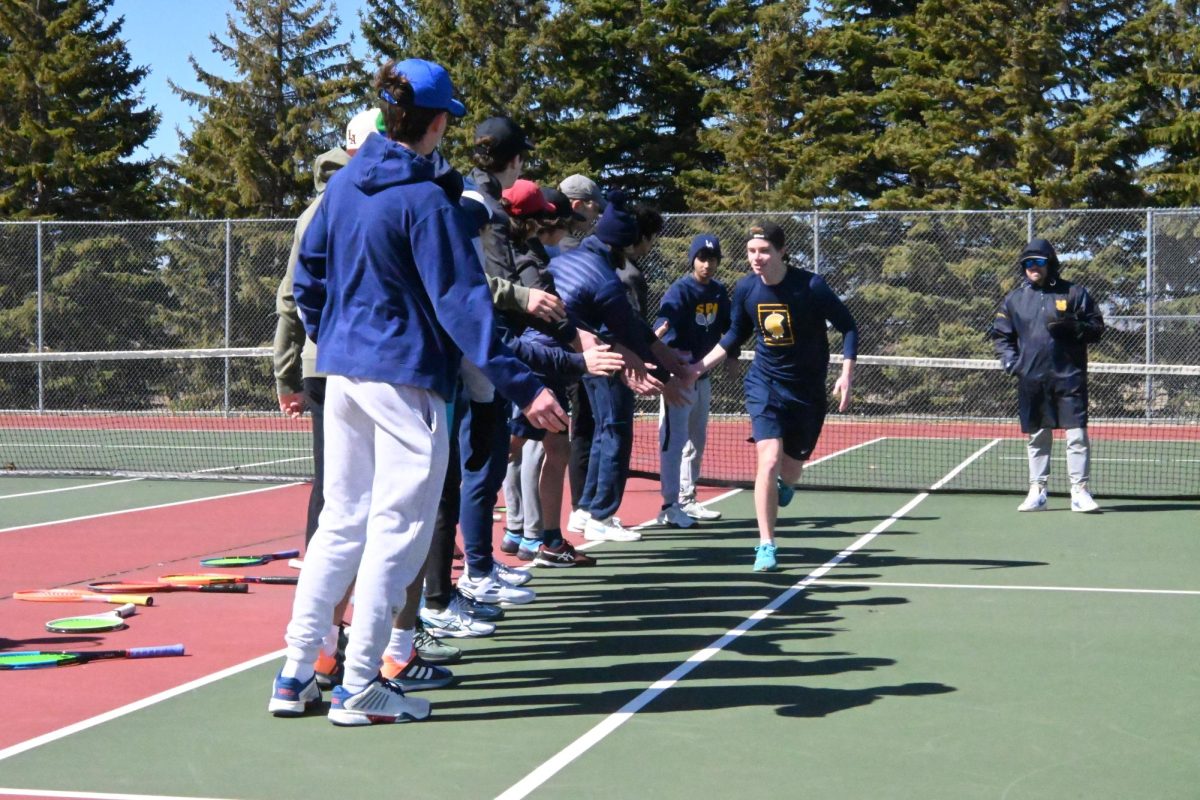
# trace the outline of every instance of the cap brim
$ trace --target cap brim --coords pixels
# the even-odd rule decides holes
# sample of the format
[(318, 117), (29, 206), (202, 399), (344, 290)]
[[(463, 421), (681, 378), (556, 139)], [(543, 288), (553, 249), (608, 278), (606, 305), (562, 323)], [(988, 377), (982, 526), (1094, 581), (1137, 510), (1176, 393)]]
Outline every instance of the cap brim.
[(465, 116), (467, 109), (463, 103), (455, 99), (451, 99), (446, 110), (452, 115), (459, 118)]

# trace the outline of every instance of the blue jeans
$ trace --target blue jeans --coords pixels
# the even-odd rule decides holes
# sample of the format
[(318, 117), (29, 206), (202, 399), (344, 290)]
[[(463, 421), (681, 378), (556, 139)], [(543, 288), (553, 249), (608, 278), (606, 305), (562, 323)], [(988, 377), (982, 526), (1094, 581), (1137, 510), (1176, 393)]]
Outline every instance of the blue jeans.
[(459, 434), (461, 474), (460, 525), (463, 538), (465, 559), (470, 576), (489, 575), (494, 564), (492, 544), (493, 514), (498, 494), (506, 473), (509, 442), (508, 422), (511, 415), (511, 403), (497, 393), (494, 400), (486, 403), (470, 402), (463, 419)]
[(595, 426), (586, 479), (578, 507), (590, 512), (593, 518), (600, 520), (610, 518), (620, 506), (628, 475), (632, 448), (634, 400), (633, 392), (618, 379), (587, 376), (582, 380), (592, 408)]

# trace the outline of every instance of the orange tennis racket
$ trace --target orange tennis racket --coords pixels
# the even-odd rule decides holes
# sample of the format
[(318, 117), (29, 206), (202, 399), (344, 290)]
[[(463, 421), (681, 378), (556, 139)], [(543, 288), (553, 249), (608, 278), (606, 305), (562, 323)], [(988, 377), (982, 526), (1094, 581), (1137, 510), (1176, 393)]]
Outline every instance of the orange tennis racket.
[(148, 595), (106, 594), (67, 588), (45, 590), (23, 590), (13, 592), (13, 599), (40, 602), (100, 602), (121, 605), (128, 603), (140, 606), (153, 606), (153, 598)]

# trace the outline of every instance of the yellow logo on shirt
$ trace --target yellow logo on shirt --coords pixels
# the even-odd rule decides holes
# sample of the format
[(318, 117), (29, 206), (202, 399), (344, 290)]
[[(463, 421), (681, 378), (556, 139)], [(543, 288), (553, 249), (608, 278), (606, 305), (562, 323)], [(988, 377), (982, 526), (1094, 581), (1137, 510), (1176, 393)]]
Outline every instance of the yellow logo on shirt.
[(1061, 312), (1065, 312), (1068, 307), (1068, 303), (1067, 299), (1063, 298), (1064, 299), (1056, 299), (1055, 304), (1057, 311)]
[(790, 310), (786, 304), (757, 304), (757, 314), (759, 327), (763, 335), (763, 341), (766, 346), (789, 346), (794, 344), (794, 338)]
[(695, 308), (695, 320), (697, 325), (704, 328), (708, 328), (715, 324), (718, 311), (718, 304), (714, 302), (698, 303)]

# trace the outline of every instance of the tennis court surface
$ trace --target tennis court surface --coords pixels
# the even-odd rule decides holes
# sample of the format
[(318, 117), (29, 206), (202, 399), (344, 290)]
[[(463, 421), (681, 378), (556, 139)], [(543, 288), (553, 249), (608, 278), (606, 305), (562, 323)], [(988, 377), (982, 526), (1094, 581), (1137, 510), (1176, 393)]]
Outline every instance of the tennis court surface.
[[(337, 796), (508, 798), (880, 797), (885, 798), (1195, 798), (1200, 781), (1200, 691), (1195, 662), (1200, 603), (1196, 501), (1101, 498), (1103, 515), (1071, 514), (1060, 494), (1046, 513), (1017, 515), (1018, 494), (801, 491), (783, 514), (779, 573), (750, 572), (755, 534), (749, 492), (707, 493), (724, 518), (692, 532), (647, 527), (643, 542), (594, 546), (595, 569), (536, 571), (537, 602), (509, 612), (494, 638), (465, 641), (456, 686), (427, 693), (435, 709), (427, 723), (336, 729), (319, 714), (294, 720), (272, 719), (265, 709), (293, 591), (289, 586), (255, 586), (245, 595), (168, 594), (130, 619), (128, 630), (96, 635), (52, 635), (41, 628), (50, 617), (104, 610), (100, 605), (24, 603), (12, 591), (195, 570), (199, 558), (231, 552), (267, 552), (300, 545), (306, 486), (11, 476), (0, 482), (0, 633), (2, 649), (124, 647), (183, 642), (186, 657), (98, 662), (69, 668), (2, 672), (7, 723), (0, 732), (0, 797), (327, 798)], [(959, 442), (929, 485), (984, 479), (1003, 442)], [(650, 519), (656, 506), (656, 484), (638, 481), (621, 512), (628, 522)], [(279, 562), (245, 570), (257, 574), (287, 574)]]

